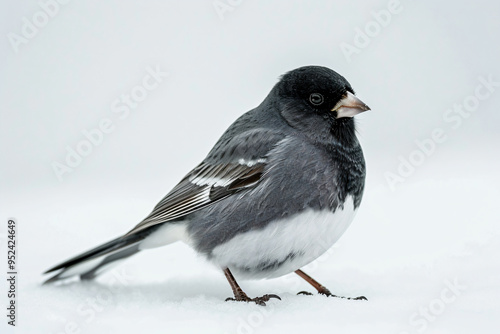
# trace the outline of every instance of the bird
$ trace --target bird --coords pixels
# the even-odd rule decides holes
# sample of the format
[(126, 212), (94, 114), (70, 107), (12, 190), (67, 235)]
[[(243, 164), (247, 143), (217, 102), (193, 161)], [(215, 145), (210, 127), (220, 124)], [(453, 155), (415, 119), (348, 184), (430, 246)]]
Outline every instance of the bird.
[[(366, 172), (365, 159), (357, 136), (354, 116), (371, 109), (358, 98), (349, 82), (341, 75), (327, 67), (313, 65), (296, 68), (282, 75), (261, 104), (239, 117), (223, 134), (201, 163), (193, 169), (155, 206), (151, 213), (125, 234), (68, 260), (47, 270), (44, 274), (55, 273), (45, 284), (78, 277), (82, 280), (91, 280), (117, 263), (141, 251), (183, 241), (223, 272), (229, 283), (234, 296), (226, 299), (263, 305), (272, 299), (281, 299), (277, 294), (268, 294), (251, 299), (234, 279), (267, 279), (295, 273), (308, 282), (322, 295), (345, 298), (335, 295), (301, 269), (329, 249), (344, 233), (351, 223), (360, 205), (364, 190)], [(350, 299), (365, 300), (363, 296)]]

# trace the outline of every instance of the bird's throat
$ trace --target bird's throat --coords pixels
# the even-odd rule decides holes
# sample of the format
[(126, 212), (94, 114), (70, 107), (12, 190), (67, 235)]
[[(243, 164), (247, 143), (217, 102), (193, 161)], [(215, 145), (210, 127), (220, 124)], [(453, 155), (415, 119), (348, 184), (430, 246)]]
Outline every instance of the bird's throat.
[(353, 118), (342, 118), (330, 120), (330, 133), (332, 136), (334, 141), (342, 145), (347, 146), (353, 146), (358, 144), (356, 137), (355, 126), (355, 122)]

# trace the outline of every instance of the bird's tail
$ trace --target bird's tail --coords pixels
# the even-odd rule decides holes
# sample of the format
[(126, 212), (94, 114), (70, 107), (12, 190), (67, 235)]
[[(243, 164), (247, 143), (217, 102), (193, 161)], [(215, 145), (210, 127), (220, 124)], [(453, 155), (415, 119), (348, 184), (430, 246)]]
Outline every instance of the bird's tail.
[(145, 232), (125, 236), (117, 238), (81, 254), (70, 259), (46, 271), (44, 274), (60, 271), (43, 283), (46, 284), (54, 282), (74, 276), (78, 276), (83, 280), (87, 280), (92, 279), (110, 267), (118, 261), (133, 255), (140, 251), (139, 244), (149, 233)]

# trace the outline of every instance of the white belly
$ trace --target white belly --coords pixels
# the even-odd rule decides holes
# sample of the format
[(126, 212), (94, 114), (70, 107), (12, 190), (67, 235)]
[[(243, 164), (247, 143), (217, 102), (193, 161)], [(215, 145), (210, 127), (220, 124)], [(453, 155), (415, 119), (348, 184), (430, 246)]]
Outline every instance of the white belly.
[(335, 212), (309, 210), (287, 219), (276, 221), (261, 229), (247, 232), (236, 236), (227, 242), (214, 248), (211, 260), (222, 268), (228, 267), (239, 278), (267, 278), (278, 277), (292, 272), (310, 263), (331, 247), (343, 234), (349, 226), (353, 219), (355, 214), (353, 199), (350, 195), (345, 201), (343, 209), (339, 207)]

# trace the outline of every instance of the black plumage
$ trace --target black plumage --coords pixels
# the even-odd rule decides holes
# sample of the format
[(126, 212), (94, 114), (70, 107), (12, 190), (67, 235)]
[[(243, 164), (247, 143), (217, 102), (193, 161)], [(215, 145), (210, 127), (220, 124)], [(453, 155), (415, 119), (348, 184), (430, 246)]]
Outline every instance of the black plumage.
[[(203, 161), (189, 173), (162, 199), (145, 219), (125, 235), (57, 266), (46, 272), (59, 271), (48, 283), (76, 274), (85, 279), (95, 277), (101, 267), (136, 253), (153, 239), (161, 244), (157, 239), (166, 238), (168, 243), (175, 241), (175, 233), (183, 234), (177, 237), (187, 242), (197, 251), (222, 268), (231, 284), (236, 300), (250, 300), (237, 285), (230, 271), (257, 277), (275, 277), (294, 270), (314, 286), (314, 280), (298, 269), (323, 252), (341, 236), (361, 202), (366, 174), (363, 153), (355, 132), (354, 115), (370, 109), (354, 95), (354, 90), (345, 78), (327, 67), (307, 66), (286, 73), (259, 106), (241, 116), (229, 127)], [(325, 237), (325, 246), (317, 247), (321, 240), (308, 240)], [(253, 300), (263, 304), (266, 298)], [(328, 294), (315, 285), (320, 293)]]

